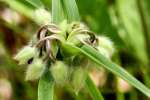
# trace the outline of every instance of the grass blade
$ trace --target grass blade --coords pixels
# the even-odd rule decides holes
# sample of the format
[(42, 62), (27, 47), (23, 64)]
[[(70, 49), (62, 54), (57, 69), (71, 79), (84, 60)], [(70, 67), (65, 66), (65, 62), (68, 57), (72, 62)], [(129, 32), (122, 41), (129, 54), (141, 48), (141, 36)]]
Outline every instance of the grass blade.
[(89, 45), (85, 45), (81, 48), (74, 46), (70, 44), (65, 44), (65, 45), (77, 50), (84, 54), (86, 56), (93, 61), (99, 65), (101, 65), (107, 69), (123, 79), (129, 83), (143, 93), (150, 98), (150, 90), (143, 84), (135, 78), (125, 70), (116, 64), (109, 60), (101, 54), (96, 50), (90, 46)]
[(59, 0), (52, 0), (52, 22), (58, 24), (62, 21), (63, 21), (64, 17), (62, 6), (61, 1)]
[[(144, 33), (142, 26), (142, 24), (140, 14), (138, 10), (137, 0), (129, 0), (131, 1), (123, 0), (116, 0), (116, 5), (118, 12), (118, 16), (120, 17), (120, 21), (123, 23), (124, 27), (124, 28), (126, 31), (125, 37), (127, 38), (124, 38), (124, 42), (128, 44), (129, 45), (129, 49), (132, 54), (134, 54), (135, 58), (136, 56), (137, 58), (142, 64), (147, 65), (148, 63), (148, 58), (146, 50), (146, 44), (144, 36), (143, 32)], [(128, 41), (125, 40), (128, 39)]]
[(77, 5), (75, 0), (63, 0), (64, 7), (67, 14), (66, 14), (69, 22), (76, 21), (80, 21), (80, 18)]
[(41, 0), (41, 1), (46, 9), (49, 11), (51, 11), (51, 0)]
[(16, 0), (12, 0), (11, 2), (8, 0), (3, 0), (1, 1), (9, 5), (10, 7), (11, 8), (20, 13), (26, 16), (31, 19), (32, 19), (32, 15), (34, 12), (34, 10), (25, 5), (21, 3)]
[(34, 7), (39, 8), (44, 7), (41, 1), (42, 0), (26, 0), (26, 1), (34, 6)]
[(93, 99), (94, 100), (104, 100), (103, 96), (102, 95), (98, 89), (93, 82), (89, 76), (88, 74), (87, 77), (87, 78), (85, 82), (86, 89), (88, 89), (88, 91)]
[(53, 96), (54, 92), (53, 94), (54, 90), (54, 84), (51, 76), (49, 72), (47, 72), (47, 74), (46, 72), (44, 76), (43, 74), (43, 77), (39, 80), (38, 91), (38, 100), (53, 100)]

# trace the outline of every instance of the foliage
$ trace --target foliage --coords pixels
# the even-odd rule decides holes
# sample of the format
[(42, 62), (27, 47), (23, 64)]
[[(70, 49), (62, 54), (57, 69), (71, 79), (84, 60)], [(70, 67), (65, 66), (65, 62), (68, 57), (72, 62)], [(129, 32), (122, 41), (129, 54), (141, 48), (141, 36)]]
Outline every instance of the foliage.
[[(88, 95), (85, 91), (87, 90), (89, 94), (93, 100), (99, 100), (110, 99), (107, 91), (112, 91), (118, 100), (125, 99), (128, 92), (130, 95), (130, 100), (139, 98), (146, 99), (150, 97), (150, 91), (148, 87), (150, 86), (149, 75), (149, 63), (150, 55), (149, 50), (150, 38), (148, 26), (149, 26), (149, 22), (147, 21), (149, 17), (149, 13), (148, 0), (144, 1), (138, 0), (133, 0), (129, 1), (123, 0), (117, 0), (113, 1), (107, 0), (97, 0), (93, 1), (89, 0), (86, 1), (82, 0), (77, 0), (77, 5), (75, 0), (15, 0), (11, 1), (7, 0), (1, 0), (1, 2), (7, 4), (12, 9), (18, 12), (27, 17), (28, 18), (24, 20), (30, 20), (30, 24), (24, 23), (29, 27), (30, 25), (32, 32), (38, 28), (36, 27), (41, 27), (32, 39), (31, 37), (31, 42), (15, 56), (15, 59), (19, 61), (20, 65), (27, 66), (26, 80), (32, 80), (39, 79), (38, 86), (38, 100), (47, 100), (60, 99), (56, 96), (60, 93), (53, 90), (58, 87), (63, 88), (67, 86), (68, 90), (63, 89), (64, 94), (66, 90), (70, 94), (76, 99), (83, 100), (88, 98)], [(5, 27), (14, 31), (14, 33), (18, 33), (15, 37), (14, 39), (24, 37), (28, 40), (32, 34), (28, 34), (27, 36), (20, 34), (19, 33), (22, 32), (28, 33), (27, 29), (19, 27), (19, 24), (7, 21), (4, 17), (1, 17)], [(104, 76), (100, 80), (104, 80), (105, 76), (107, 78), (107, 83), (102, 87), (97, 88), (95, 81), (99, 81), (99, 78), (94, 79), (89, 75), (92, 74), (93, 76), (92, 70), (99, 71), (98, 76), (102, 72)], [(120, 77), (125, 80), (126, 84), (131, 85), (143, 93), (142, 97), (137, 95), (142, 95), (136, 90), (132, 89), (125, 85), (123, 85), (130, 89), (123, 93), (118, 87), (119, 81), (116, 80)], [(14, 69), (18, 66), (9, 58), (9, 60), (4, 62), (9, 62), (9, 64), (4, 66), (9, 66), (14, 64)], [(111, 75), (110, 73), (103, 73), (101, 69), (106, 70), (112, 71), (115, 75)], [(135, 75), (138, 79), (140, 76), (140, 81), (139, 81), (131, 75)], [(15, 53), (9, 54), (5, 53), (8, 57)], [(2, 34), (6, 32), (5, 30), (2, 30)], [(123, 66), (124, 68), (120, 67), (119, 65)], [(81, 15), (80, 18), (79, 11)], [(93, 33), (95, 32), (99, 34)], [(84, 95), (82, 95), (82, 91)]]

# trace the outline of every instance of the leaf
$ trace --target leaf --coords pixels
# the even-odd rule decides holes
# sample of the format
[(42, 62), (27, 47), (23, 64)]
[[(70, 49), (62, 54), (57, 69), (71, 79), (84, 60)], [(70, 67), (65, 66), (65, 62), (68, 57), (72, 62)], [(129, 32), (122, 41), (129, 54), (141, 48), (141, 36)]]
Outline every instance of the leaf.
[(64, 16), (61, 2), (60, 0), (52, 0), (52, 22), (58, 24), (64, 20)]
[(77, 5), (75, 0), (63, 0), (64, 7), (67, 14), (66, 13), (67, 17), (67, 18), (69, 22), (76, 21), (80, 21), (80, 18)]
[(28, 2), (34, 6), (34, 7), (38, 8), (42, 8), (43, 6), (42, 2), (40, 1), (42, 0), (25, 0)]
[(141, 0), (137, 0), (138, 4), (139, 11), (141, 15), (141, 17), (143, 24), (142, 22), (143, 26), (143, 28), (145, 35), (144, 33), (145, 37), (145, 38), (147, 46), (147, 50), (149, 58), (150, 60), (150, 51), (149, 53), (150, 49), (150, 45), (149, 47), (150, 43), (150, 27), (149, 29), (150, 25), (150, 19), (149, 21), (150, 13), (150, 8), (149, 3), (150, 5), (150, 0), (143, 0), (145, 1)]
[[(140, 61), (144, 64), (148, 64), (148, 59), (146, 51), (145, 40), (143, 33), (141, 18), (139, 13), (137, 4), (137, 0), (129, 0), (131, 1), (123, 0), (117, 0), (116, 3), (117, 1), (118, 13), (120, 18), (124, 26), (126, 31), (127, 31), (125, 35), (127, 37), (123, 40), (127, 43), (127, 42), (129, 43), (130, 47), (130, 52), (136, 56), (139, 60)], [(128, 41), (126, 40), (127, 38), (128, 39)]]
[(88, 74), (87, 77), (87, 78), (85, 82), (86, 89), (88, 89), (88, 91), (93, 99), (94, 100), (104, 100), (103, 96), (102, 95), (98, 89), (93, 82), (89, 76)]
[(35, 11), (26, 5), (16, 0), (12, 0), (10, 3), (10, 0), (3, 0), (1, 1), (9, 5), (10, 7), (11, 8), (26, 16), (31, 19), (33, 19), (32, 13), (33, 15), (34, 12)]
[(52, 79), (52, 77), (49, 71), (47, 72), (42, 76), (44, 77), (41, 77), (40, 81), (39, 79), (38, 92), (38, 100), (53, 100), (53, 98), (54, 92), (53, 94), (54, 90), (54, 83)]
[(41, 0), (41, 1), (44, 5), (46, 9), (50, 11), (51, 9), (51, 0)]
[(150, 90), (143, 84), (135, 78), (125, 70), (116, 64), (109, 60), (101, 54), (96, 50), (90, 46), (89, 45), (85, 45), (80, 48), (67, 43), (65, 45), (73, 48), (74, 49), (75, 49), (81, 52), (82, 53), (94, 62), (101, 66), (101, 65), (107, 69), (123, 79), (129, 83), (143, 93), (147, 96), (150, 97)]

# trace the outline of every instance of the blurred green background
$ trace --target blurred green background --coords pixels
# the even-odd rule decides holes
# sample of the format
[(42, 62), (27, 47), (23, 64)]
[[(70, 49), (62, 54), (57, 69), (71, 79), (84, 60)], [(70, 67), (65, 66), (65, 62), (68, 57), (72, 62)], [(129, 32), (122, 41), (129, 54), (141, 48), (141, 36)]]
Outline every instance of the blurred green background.
[[(87, 25), (90, 29), (100, 35), (108, 36), (114, 43), (116, 51), (112, 58), (112, 60), (120, 65), (133, 75), (139, 80), (147, 86), (150, 87), (150, 0), (76, 0), (78, 5), (81, 17), (81, 21)], [(17, 53), (18, 50), (29, 42), (31, 38), (37, 31), (42, 25), (50, 23), (51, 17), (51, 0), (41, 0), (43, 3), (35, 4), (40, 6), (37, 7), (24, 0), (0, 0), (0, 100), (37, 100), (37, 81), (31, 82), (26, 82), (24, 79), (26, 66), (18, 66), (16, 62), (13, 60), (13, 56)], [(148, 98), (125, 82), (125, 81), (117, 77), (111, 73), (104, 69), (102, 69), (97, 73), (94, 69), (91, 73), (93, 76), (93, 80), (99, 88), (103, 95), (106, 100), (148, 100)], [(58, 100), (91, 100), (91, 99), (86, 90), (81, 91), (77, 97), (66, 88), (62, 88), (58, 87), (55, 91)]]

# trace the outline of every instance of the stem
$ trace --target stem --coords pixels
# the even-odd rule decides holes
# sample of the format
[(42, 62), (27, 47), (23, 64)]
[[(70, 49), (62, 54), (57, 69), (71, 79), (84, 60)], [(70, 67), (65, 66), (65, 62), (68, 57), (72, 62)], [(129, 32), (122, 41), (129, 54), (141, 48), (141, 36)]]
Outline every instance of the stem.
[(87, 78), (85, 82), (86, 89), (88, 89), (88, 91), (93, 99), (94, 100), (104, 100), (104, 99), (101, 93), (100, 92), (91, 79), (89, 75), (87, 75)]
[[(142, 5), (142, 1), (141, 0), (137, 0), (137, 4), (139, 12), (141, 19), (142, 24), (143, 28), (142, 26), (143, 30), (143, 32), (145, 36), (145, 40), (147, 52), (149, 58), (150, 60), (150, 36), (148, 32), (148, 29), (147, 24), (145, 19)], [(150, 63), (149, 61), (148, 63)]]

